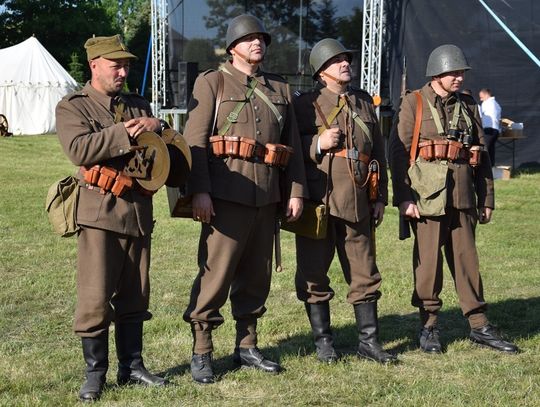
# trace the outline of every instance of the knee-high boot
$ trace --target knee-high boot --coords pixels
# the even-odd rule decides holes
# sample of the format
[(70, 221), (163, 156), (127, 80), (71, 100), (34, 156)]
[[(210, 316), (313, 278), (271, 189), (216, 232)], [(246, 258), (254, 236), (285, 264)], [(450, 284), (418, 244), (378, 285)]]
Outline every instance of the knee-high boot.
[(115, 334), (117, 355), (119, 361), (117, 379), (119, 386), (130, 383), (148, 385), (161, 386), (168, 383), (166, 379), (152, 374), (145, 368), (142, 356), (142, 346), (143, 322), (137, 322), (133, 323), (120, 323), (115, 325)]
[(312, 330), (318, 359), (323, 362), (332, 363), (336, 361), (338, 357), (333, 345), (333, 337), (331, 329), (330, 311), (329, 302), (325, 302), (316, 304), (312, 304), (305, 302), (305, 306)]
[(96, 337), (85, 337), (81, 338), (83, 354), (86, 364), (86, 380), (82, 385), (79, 392), (80, 401), (91, 402), (98, 400), (101, 396), (106, 380), (106, 375), (108, 368), (108, 332), (106, 331)]
[(381, 363), (393, 363), (397, 362), (397, 358), (385, 351), (382, 348), (378, 341), (378, 328), (377, 301), (373, 302), (363, 303), (354, 305), (354, 311), (359, 334), (359, 343), (357, 353), (358, 357), (369, 359)]

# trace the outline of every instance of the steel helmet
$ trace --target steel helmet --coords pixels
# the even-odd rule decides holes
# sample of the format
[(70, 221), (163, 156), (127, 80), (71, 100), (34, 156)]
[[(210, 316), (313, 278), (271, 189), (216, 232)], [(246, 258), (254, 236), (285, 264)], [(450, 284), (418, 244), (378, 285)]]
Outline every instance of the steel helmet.
[(464, 54), (460, 48), (451, 44), (445, 44), (434, 49), (431, 53), (428, 59), (426, 71), (426, 76), (429, 77), (437, 76), (448, 72), (464, 70), (462, 71), (470, 70), (471, 68), (468, 64)]
[(271, 36), (266, 30), (261, 20), (254, 16), (246, 14), (242, 14), (232, 19), (228, 26), (226, 34), (226, 49), (228, 53), (234, 42), (245, 36), (252, 34), (259, 33), (263, 35), (267, 47), (271, 42)]
[(313, 79), (316, 79), (318, 73), (326, 62), (332, 58), (340, 54), (346, 54), (350, 62), (352, 61), (353, 55), (351, 51), (346, 49), (338, 40), (327, 38), (316, 43), (313, 47), (310, 54), (309, 61), (312, 72)]

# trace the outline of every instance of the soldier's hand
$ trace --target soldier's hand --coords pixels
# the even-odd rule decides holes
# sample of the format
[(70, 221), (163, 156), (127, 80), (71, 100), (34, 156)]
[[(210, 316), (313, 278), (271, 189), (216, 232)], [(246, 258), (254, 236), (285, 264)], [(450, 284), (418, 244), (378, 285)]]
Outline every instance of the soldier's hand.
[(207, 193), (194, 193), (192, 201), (193, 215), (193, 219), (205, 223), (210, 223), (211, 217), (216, 215), (214, 211), (211, 196)]
[(159, 119), (152, 117), (138, 117), (140, 118), (135, 118), (128, 121), (124, 122), (124, 125), (129, 134), (130, 137), (135, 138), (144, 132), (149, 131), (154, 131), (158, 132), (161, 128), (161, 123), (160, 125)]
[(490, 222), (492, 215), (492, 210), (491, 208), (483, 207), (479, 209), (479, 223), (482, 224), (486, 224)]
[(375, 226), (377, 227), (382, 223), (384, 215), (385, 207), (384, 203), (380, 202), (376, 202), (373, 207), (372, 217), (375, 219)]
[(419, 219), (420, 218), (420, 214), (417, 205), (412, 201), (403, 201), (399, 206), (400, 214), (407, 217), (411, 218), (415, 218)]
[(301, 198), (291, 198), (288, 200), (286, 212), (287, 222), (291, 222), (297, 220), (300, 216), (303, 210), (303, 199)]
[(340, 145), (341, 137), (341, 130), (338, 128), (331, 128), (325, 130), (319, 137), (319, 146), (321, 150), (327, 150), (338, 147)]

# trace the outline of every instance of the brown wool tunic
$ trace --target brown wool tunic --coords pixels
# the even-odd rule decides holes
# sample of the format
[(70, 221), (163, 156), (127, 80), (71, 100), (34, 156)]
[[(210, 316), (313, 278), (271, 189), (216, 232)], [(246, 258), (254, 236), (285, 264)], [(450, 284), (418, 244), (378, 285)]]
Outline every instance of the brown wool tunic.
[[(337, 250), (345, 279), (349, 285), (348, 301), (353, 304), (377, 300), (380, 296), (379, 290), (381, 278), (375, 262), (371, 240), (370, 211), (366, 187), (361, 187), (367, 178), (367, 165), (360, 161), (353, 161), (353, 169), (349, 171), (347, 158), (333, 157), (331, 167), (329, 197), (330, 216), (327, 237), (319, 241), (299, 236), (296, 237), (297, 257), (296, 290), (299, 299), (310, 303), (316, 303), (330, 300), (334, 294), (327, 274), (336, 250)], [(319, 105), (326, 119), (339, 103), (339, 96), (327, 89), (319, 86), (314, 91), (301, 94), (294, 102), (304, 152), (304, 156), (309, 193), (311, 199), (318, 202), (325, 202), (327, 180), (330, 164), (330, 156), (318, 149), (318, 132), (323, 126), (323, 121), (313, 105), (314, 100)], [(386, 159), (384, 153), (384, 145), (371, 97), (365, 92), (351, 88), (347, 93), (349, 111), (343, 108), (329, 126), (339, 128), (345, 135), (350, 137), (355, 149), (369, 157), (378, 161), (380, 165), (380, 184), (378, 201), (387, 204), (387, 186)], [(356, 113), (369, 129), (370, 135), (366, 134), (358, 124), (353, 121), (351, 112)]]
[[(469, 316), (483, 312), (486, 308), (479, 268), (478, 256), (475, 243), (475, 230), (478, 219), (477, 208), (487, 207), (494, 208), (494, 193), (492, 171), (487, 152), (482, 152), (482, 164), (474, 169), (466, 162), (462, 160), (448, 163), (449, 171), (447, 182), (447, 206), (445, 215), (437, 217), (424, 217), (410, 222), (415, 236), (413, 254), (413, 264), (415, 280), (415, 286), (412, 297), (412, 304), (434, 315), (442, 307), (442, 301), (439, 296), (442, 289), (443, 274), (442, 265), (443, 258), (441, 249), (443, 249), (453, 278), (463, 314)], [(428, 82), (420, 91), (423, 98), (423, 112), (420, 135), (420, 141), (447, 138), (438, 134), (434, 119), (426, 101), (431, 102), (440, 116), (443, 127), (447, 131), (459, 96), (465, 108), (459, 118), (458, 129), (462, 131), (468, 130), (473, 138), (473, 144), (484, 145), (483, 133), (477, 105), (472, 97), (464, 94), (451, 94), (445, 98), (438, 97)], [(413, 93), (408, 93), (403, 99), (390, 141), (390, 159), (394, 197), (393, 202), (396, 207), (403, 202), (413, 200), (407, 170), (409, 166), (409, 152), (411, 144), (415, 118), (416, 98)], [(468, 115), (472, 123), (472, 128), (468, 129), (464, 114)]]
[[(184, 135), (192, 148), (193, 164), (189, 185), (191, 193), (204, 192), (211, 194), (215, 213), (210, 223), (202, 226), (198, 256), (199, 272), (194, 282), (189, 304), (183, 318), (193, 326), (208, 330), (223, 323), (223, 317), (219, 311), (224, 304), (230, 291), (233, 317), (238, 321), (246, 321), (251, 327), (244, 336), (238, 328), (237, 345), (251, 347), (256, 343), (255, 322), (265, 311), (264, 305), (270, 289), (272, 245), (278, 203), (285, 203), (289, 197), (306, 197), (305, 178), (302, 162), (300, 142), (288, 85), (282, 78), (259, 70), (253, 76), (257, 81), (257, 88), (264, 93), (277, 109), (284, 120), (282, 131), (275, 115), (265, 101), (255, 93), (245, 105), (227, 134), (255, 139), (261, 144), (279, 143), (294, 147), (294, 153), (285, 171), (262, 163), (232, 158), (218, 158), (211, 153), (208, 138), (224, 125), (229, 114), (241, 100), (245, 100), (250, 78), (227, 62), (224, 67), (230, 73), (213, 71), (204, 72), (197, 78), (189, 108), (189, 116)], [(218, 109), (216, 129), (212, 129), (218, 86), (218, 75), (223, 75), (224, 84), (222, 101)], [(207, 337), (205, 344), (194, 344), (197, 352), (211, 351), (212, 346)]]
[[(74, 329), (79, 336), (95, 336), (106, 330), (111, 322), (137, 322), (149, 319), (152, 315), (148, 312), (149, 290), (150, 238), (153, 227), (152, 198), (132, 190), (117, 198), (110, 193), (104, 194), (81, 187), (77, 211), (77, 222), (82, 228), (78, 236), (77, 307), (75, 312)], [(88, 82), (82, 90), (68, 95), (59, 102), (56, 109), (57, 133), (61, 144), (68, 158), (77, 166), (105, 165), (121, 170), (129, 160), (128, 151), (131, 144), (123, 123), (114, 123), (114, 112), (112, 98), (96, 91)], [(120, 94), (125, 105), (124, 120), (151, 115), (150, 104), (137, 94)]]

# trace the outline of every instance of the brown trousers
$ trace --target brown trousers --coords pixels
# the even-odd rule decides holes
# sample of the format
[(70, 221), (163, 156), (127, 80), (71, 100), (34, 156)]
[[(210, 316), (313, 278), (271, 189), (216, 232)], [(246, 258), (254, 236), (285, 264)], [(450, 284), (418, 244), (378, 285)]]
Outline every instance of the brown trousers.
[(203, 224), (200, 237), (198, 255), (199, 272), (193, 284), (189, 304), (184, 314), (184, 321), (191, 323), (194, 336), (194, 353), (205, 353), (212, 350), (211, 331), (225, 321), (219, 310), (230, 296), (232, 316), (237, 322), (237, 346), (246, 347), (254, 347), (257, 342), (255, 328), (257, 319), (266, 312), (265, 304), (270, 289), (272, 266), (272, 254), (276, 215), (276, 204), (256, 208), (213, 198), (213, 206), (216, 214), (212, 219), (210, 224)]
[(138, 237), (127, 236), (104, 230), (82, 227), (78, 237), (77, 299), (77, 303), (74, 321), (74, 332), (81, 337), (95, 337), (108, 329), (111, 322), (139, 322), (150, 319), (151, 315), (148, 311), (150, 286), (149, 281), (150, 249), (151, 241), (150, 235)]
[[(440, 217), (423, 217), (419, 220), (411, 223), (415, 238), (413, 253), (414, 282), (415, 286), (412, 298), (412, 305), (420, 308), (431, 314), (436, 314), (442, 306), (442, 301), (439, 297), (442, 289), (443, 277), (443, 259), (441, 248), (443, 248), (447, 263), (454, 281), (456, 290), (463, 315), (469, 317), (469, 322), (476, 321), (476, 325), (481, 325), (487, 323), (483, 314), (487, 306), (484, 300), (482, 282), (479, 270), (479, 263), (475, 240), (475, 230), (478, 216), (476, 209), (462, 210), (447, 207), (447, 214)], [(485, 322), (477, 320), (484, 318)]]
[(298, 299), (305, 302), (312, 303), (326, 302), (333, 298), (334, 292), (330, 285), (328, 271), (337, 249), (338, 256), (346, 282), (349, 286), (347, 301), (352, 304), (375, 301), (380, 298), (381, 277), (375, 262), (371, 240), (370, 217), (366, 216), (359, 223), (352, 223), (336, 217), (330, 216), (328, 222), (327, 238), (316, 240), (296, 235), (297, 267), (295, 280)]

